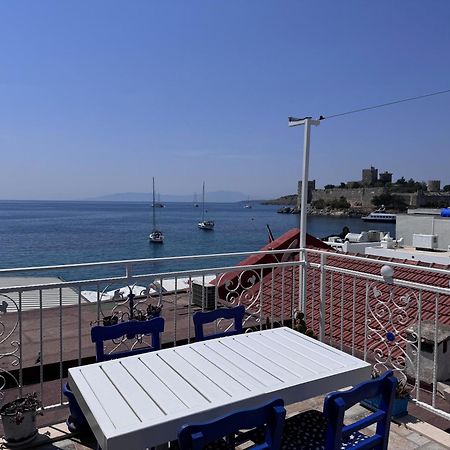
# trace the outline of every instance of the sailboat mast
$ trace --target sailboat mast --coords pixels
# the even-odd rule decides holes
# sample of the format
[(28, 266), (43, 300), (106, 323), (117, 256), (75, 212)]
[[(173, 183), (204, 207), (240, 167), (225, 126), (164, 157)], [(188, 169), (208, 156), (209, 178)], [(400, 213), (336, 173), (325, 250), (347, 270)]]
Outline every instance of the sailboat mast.
[(205, 182), (203, 182), (202, 200), (202, 223), (205, 219)]
[(153, 226), (154, 230), (156, 228), (156, 224), (155, 209), (156, 209), (155, 202), (155, 182), (154, 177), (152, 177), (153, 185), (153, 206), (152, 204), (153, 210)]

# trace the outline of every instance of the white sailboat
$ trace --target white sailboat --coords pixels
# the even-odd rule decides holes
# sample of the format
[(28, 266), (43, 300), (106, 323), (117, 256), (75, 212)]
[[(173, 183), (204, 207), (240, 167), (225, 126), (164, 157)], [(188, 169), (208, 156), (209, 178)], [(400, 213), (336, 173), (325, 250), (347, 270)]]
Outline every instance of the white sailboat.
[(202, 218), (201, 222), (198, 223), (198, 227), (201, 229), (206, 230), (213, 230), (215, 225), (215, 222), (211, 220), (205, 220), (205, 182), (203, 182), (202, 204)]
[(164, 236), (162, 232), (156, 228), (156, 221), (155, 200), (155, 181), (153, 176), (153, 202), (152, 206), (153, 222), (153, 229), (149, 236), (149, 238), (150, 242), (155, 243), (163, 243), (164, 239)]
[(251, 203), (250, 202), (250, 196), (248, 196), (247, 204), (244, 205), (244, 208), (247, 209), (251, 209), (252, 207)]

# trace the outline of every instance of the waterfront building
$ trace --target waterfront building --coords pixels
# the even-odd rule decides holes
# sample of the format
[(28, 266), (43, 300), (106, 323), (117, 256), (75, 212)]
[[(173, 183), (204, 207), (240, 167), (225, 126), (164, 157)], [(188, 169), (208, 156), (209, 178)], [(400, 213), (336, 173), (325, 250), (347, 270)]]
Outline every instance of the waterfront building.
[(442, 251), (446, 251), (450, 249), (450, 218), (441, 216), (441, 209), (433, 209), (424, 208), (420, 209), (412, 209), (408, 210), (408, 214), (398, 214), (396, 224), (396, 237), (403, 237), (405, 245), (410, 246), (414, 246), (414, 235), (419, 234), (424, 235), (437, 236), (435, 247), (429, 250)]

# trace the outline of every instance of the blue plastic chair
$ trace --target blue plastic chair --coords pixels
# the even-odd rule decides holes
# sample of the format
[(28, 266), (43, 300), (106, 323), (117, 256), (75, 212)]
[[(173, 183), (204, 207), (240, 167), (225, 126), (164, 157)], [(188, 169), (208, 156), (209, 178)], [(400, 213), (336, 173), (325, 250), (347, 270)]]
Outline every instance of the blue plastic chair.
[[(164, 331), (164, 319), (158, 317), (147, 321), (129, 321), (114, 325), (108, 326), (94, 326), (91, 330), (91, 339), (96, 345), (96, 354), (97, 362), (99, 362), (137, 354), (143, 353), (160, 349), (160, 333)], [(112, 354), (105, 354), (104, 349), (104, 341), (119, 338), (126, 335), (128, 339), (132, 339), (139, 334), (152, 335), (152, 346), (129, 351), (119, 352)], [(63, 393), (67, 398), (69, 403), (70, 415), (66, 422), (70, 431), (75, 432), (82, 432), (90, 430), (89, 426), (85, 417), (68, 384), (63, 385)]]
[[(362, 383), (347, 391), (330, 393), (325, 399), (323, 413), (316, 411), (307, 411), (286, 420), (281, 449), (296, 449), (300, 450), (315, 449), (333, 450), (344, 449), (368, 449), (373, 448), (384, 450), (388, 448), (391, 414), (397, 382), (391, 371), (387, 371), (381, 377)], [(349, 425), (344, 425), (344, 416), (346, 410), (363, 400), (377, 395), (381, 396), (380, 408), (366, 417)], [(373, 424), (377, 424), (375, 434), (368, 436), (358, 431)]]
[(178, 434), (178, 442), (180, 450), (208, 450), (233, 449), (242, 442), (239, 438), (238, 430), (256, 428), (264, 430), (264, 441), (249, 447), (253, 450), (278, 450), (280, 447), (283, 426), (286, 413), (282, 399), (277, 399), (256, 409), (242, 410), (229, 414), (210, 422), (192, 425), (186, 425), (182, 427)]
[[(144, 353), (160, 349), (160, 333), (164, 331), (164, 318), (157, 317), (150, 320), (142, 321), (135, 321), (133, 320), (109, 326), (94, 326), (91, 330), (91, 339), (96, 345), (96, 352), (97, 362), (115, 359), (132, 355)], [(125, 336), (129, 339), (133, 339), (137, 335), (151, 335), (151, 346), (132, 350), (117, 352), (110, 354), (105, 354), (104, 347), (104, 341), (115, 339)]]
[(64, 396), (68, 399), (70, 414), (66, 421), (69, 431), (73, 432), (82, 433), (89, 432), (90, 428), (86, 419), (73, 393), (70, 388), (67, 382), (63, 387), (63, 392)]
[[(196, 312), (193, 316), (193, 320), (194, 324), (196, 341), (200, 341), (239, 334), (243, 333), (243, 319), (245, 312), (245, 307), (242, 305), (231, 308), (221, 308), (208, 312)], [(203, 325), (214, 322), (216, 320), (221, 318), (226, 319), (234, 319), (234, 329), (228, 330), (228, 331), (211, 334), (205, 336), (204, 334)]]

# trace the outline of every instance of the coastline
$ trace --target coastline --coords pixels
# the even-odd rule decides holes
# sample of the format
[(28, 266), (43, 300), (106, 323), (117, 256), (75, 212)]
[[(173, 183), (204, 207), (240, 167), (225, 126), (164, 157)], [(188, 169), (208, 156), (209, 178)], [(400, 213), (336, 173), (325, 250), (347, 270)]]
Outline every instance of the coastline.
[[(339, 217), (360, 218), (369, 214), (375, 210), (372, 208), (360, 208), (338, 209), (328, 208), (323, 209), (311, 208), (308, 211), (308, 216), (316, 216)], [(294, 207), (286, 206), (277, 210), (277, 213), (282, 214), (299, 214), (301, 209)], [(396, 214), (401, 212), (397, 210), (393, 210), (389, 213)]]

